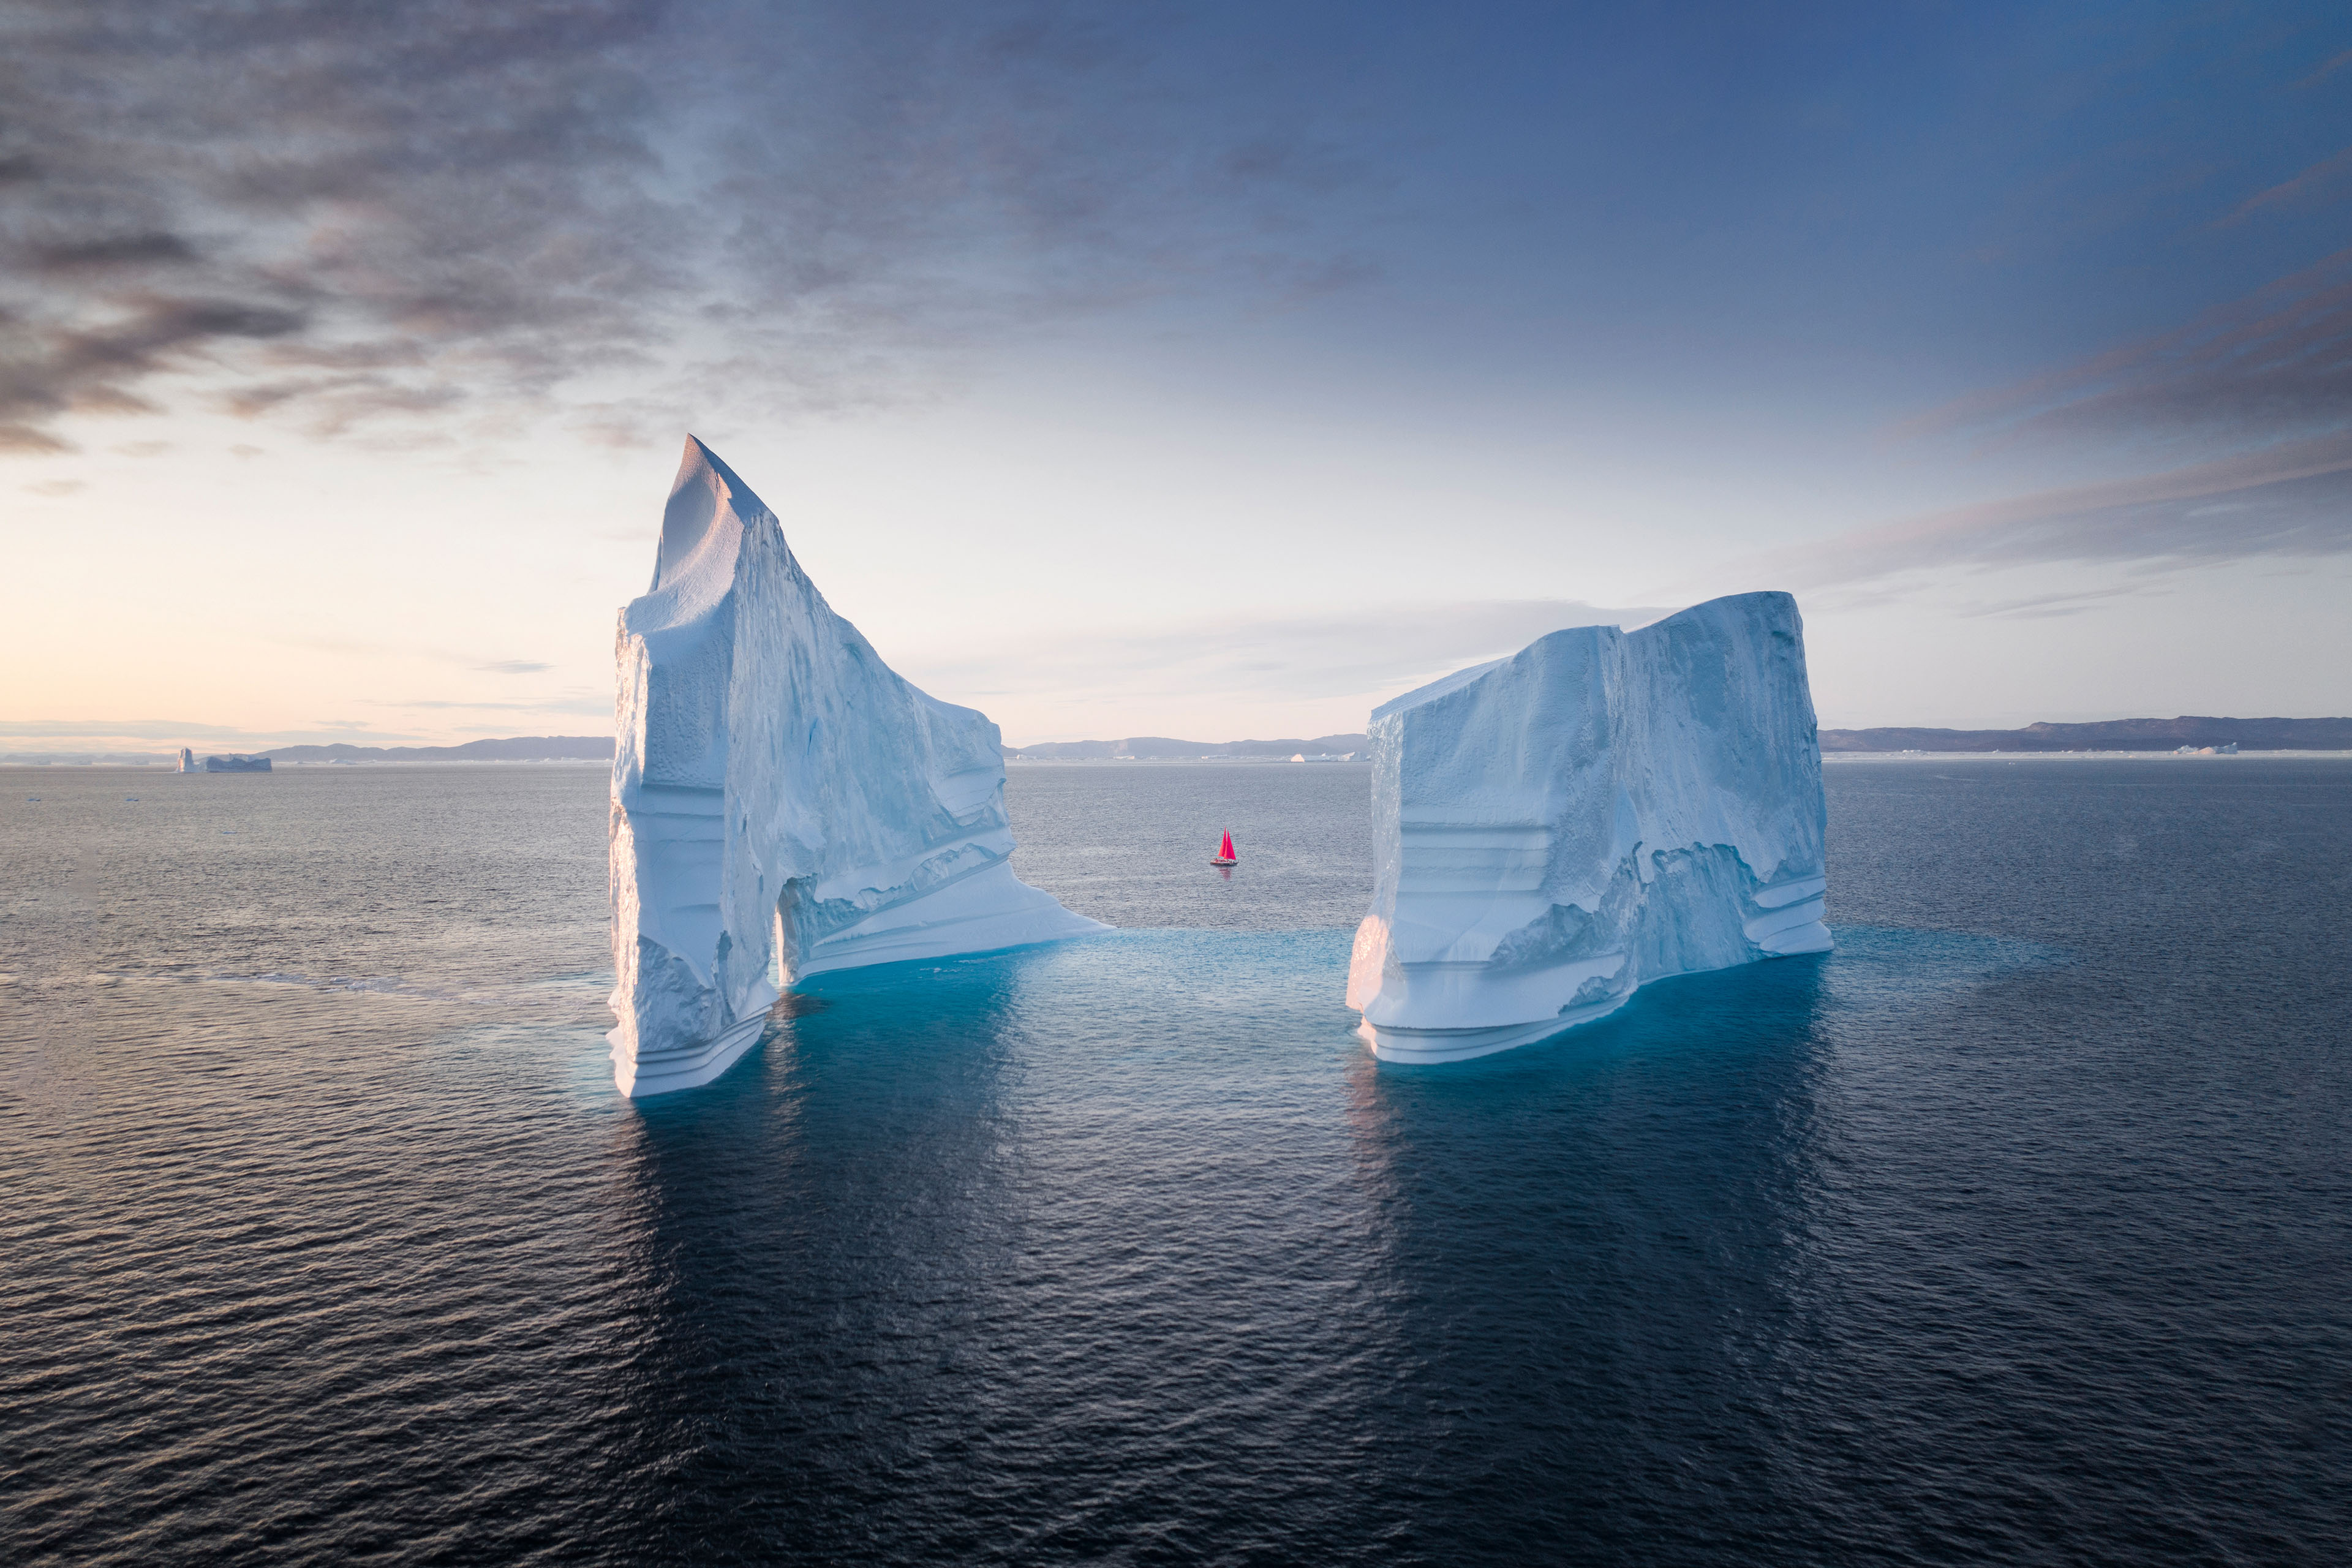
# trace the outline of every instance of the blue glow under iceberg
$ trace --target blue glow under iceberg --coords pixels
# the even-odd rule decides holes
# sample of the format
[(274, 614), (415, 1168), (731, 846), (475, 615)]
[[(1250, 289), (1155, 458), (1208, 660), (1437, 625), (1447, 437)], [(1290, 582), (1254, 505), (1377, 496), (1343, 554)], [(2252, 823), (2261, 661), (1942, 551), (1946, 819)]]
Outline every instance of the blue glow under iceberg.
[(1830, 948), (1824, 920), (1824, 809), (1818, 742), (1796, 602), (1785, 593), (1756, 593), (1706, 602), (1630, 633), (1607, 626), (1551, 633), (1507, 659), (1462, 671), (1382, 705), (1370, 717), (1376, 889), (1355, 943), (1348, 995), (1378, 1057), (1421, 1063), (1472, 1058), (1538, 1040), (1608, 1014), (1647, 980)]
[(982, 713), (931, 699), (890, 670), (855, 627), (832, 611), (790, 552), (774, 514), (724, 465), (691, 437), (667, 505), (651, 590), (622, 610), (617, 637), (618, 689), (609, 844), (617, 1027), (608, 1034), (618, 1087), (635, 1097), (709, 1081), (755, 1041), (770, 1008), (793, 980), (832, 969), (1019, 946), (1105, 929), (1012, 876), (999, 730)]

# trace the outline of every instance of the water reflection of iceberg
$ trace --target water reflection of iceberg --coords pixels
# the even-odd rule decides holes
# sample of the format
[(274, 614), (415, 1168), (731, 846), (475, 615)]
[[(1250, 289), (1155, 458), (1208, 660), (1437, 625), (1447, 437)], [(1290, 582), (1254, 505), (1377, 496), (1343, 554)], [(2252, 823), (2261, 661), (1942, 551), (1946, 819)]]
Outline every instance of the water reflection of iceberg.
[(702, 1092), (616, 1109), (615, 1290), (629, 1305), (606, 1376), (612, 1473), (663, 1479), (614, 1489), (610, 1536), (762, 1560), (952, 1560), (981, 1538), (1023, 1541), (1039, 1560), (1113, 1561), (1181, 1537), (1204, 1559), (1528, 1561), (1559, 1557), (1563, 1539), (1622, 1559), (1697, 1561), (1726, 1518), (1822, 1524), (1806, 1461), (1840, 1439), (1783, 1421), (1847, 1419), (1876, 1397), (1841, 1318), (1853, 1296), (1892, 1288), (1853, 1223), (1853, 1151), (1879, 1134), (1864, 1095), (1876, 1041), (1981, 994), (2031, 955), (1979, 938), (1843, 930), (1836, 954), (1664, 982), (1594, 1028), (1461, 1067), (1400, 1067), (1364, 1056), (1329, 985), (1346, 932), (1120, 931), (1088, 942), (823, 977), (743, 1068)]

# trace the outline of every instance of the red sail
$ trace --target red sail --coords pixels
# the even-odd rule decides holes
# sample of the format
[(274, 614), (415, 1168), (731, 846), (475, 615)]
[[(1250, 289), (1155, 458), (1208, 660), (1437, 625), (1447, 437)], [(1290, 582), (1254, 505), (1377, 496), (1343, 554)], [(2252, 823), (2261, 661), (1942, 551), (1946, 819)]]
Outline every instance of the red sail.
[(1230, 830), (1223, 833), (1218, 858), (1230, 860), (1236, 859)]

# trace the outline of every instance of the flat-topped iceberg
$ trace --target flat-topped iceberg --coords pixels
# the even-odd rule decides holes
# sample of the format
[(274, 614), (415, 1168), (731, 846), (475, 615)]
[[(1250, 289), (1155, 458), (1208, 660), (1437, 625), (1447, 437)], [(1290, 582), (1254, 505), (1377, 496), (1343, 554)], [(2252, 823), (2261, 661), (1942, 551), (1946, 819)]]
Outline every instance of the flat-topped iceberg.
[(609, 843), (617, 1026), (609, 1034), (617, 1085), (633, 1097), (694, 1086), (713, 1079), (751, 1045), (785, 985), (826, 970), (1024, 945), (1106, 929), (1013, 877), (999, 730), (982, 713), (932, 699), (891, 671), (856, 627), (833, 612), (791, 553), (774, 514), (724, 465), (691, 437), (667, 509), (651, 589), (621, 611), (617, 640), (618, 688)]
[(189, 748), (184, 747), (179, 750), (174, 771), (182, 773), (268, 773), (273, 771), (272, 758), (263, 754), (207, 755), (199, 761)]
[(1633, 632), (1595, 626), (1551, 633), (1508, 658), (1462, 671), (1375, 709), (1370, 726), (1376, 877), (1371, 908), (1356, 938), (1348, 994), (1377, 1056), (1428, 1063), (1475, 1057), (1541, 1039), (1613, 1010), (1647, 980), (1830, 948), (1823, 915), (1825, 812), (1818, 742), (1796, 603), (1788, 594), (1759, 593), (1712, 600)]

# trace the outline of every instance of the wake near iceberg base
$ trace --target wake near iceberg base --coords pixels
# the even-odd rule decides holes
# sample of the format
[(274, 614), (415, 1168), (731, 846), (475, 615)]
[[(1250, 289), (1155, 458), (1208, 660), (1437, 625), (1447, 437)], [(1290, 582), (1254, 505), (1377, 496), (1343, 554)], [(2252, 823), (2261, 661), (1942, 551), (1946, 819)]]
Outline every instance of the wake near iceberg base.
[(1597, 626), (1554, 632), (1509, 658), (1463, 671), (1375, 709), (1370, 724), (1376, 889), (1352, 954), (1348, 994), (1376, 1055), (1390, 1061), (1434, 1062), (1469, 1058), (1534, 1042), (1611, 1013), (1649, 979), (1823, 950), (1825, 797), (1797, 607), (1787, 594), (1758, 593), (1709, 601), (1631, 633)]
[(717, 1077), (758, 1038), (770, 1009), (793, 981), (835, 969), (1025, 945), (1106, 930), (1012, 876), (1000, 731), (982, 713), (930, 698), (889, 669), (854, 626), (833, 612), (792, 555), (774, 514), (723, 464), (690, 437), (667, 509), (652, 588), (622, 611), (615, 647), (619, 679), (609, 843), (617, 1026), (608, 1035), (618, 1088), (633, 1097), (698, 1086)]

